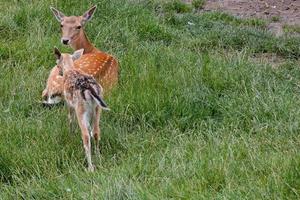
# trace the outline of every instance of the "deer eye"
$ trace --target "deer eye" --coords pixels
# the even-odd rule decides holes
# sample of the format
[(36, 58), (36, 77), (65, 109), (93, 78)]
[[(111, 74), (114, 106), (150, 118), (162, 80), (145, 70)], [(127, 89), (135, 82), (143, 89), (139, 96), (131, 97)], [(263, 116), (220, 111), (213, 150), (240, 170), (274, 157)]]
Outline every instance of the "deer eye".
[(63, 27), (62, 23), (60, 26), (61, 27)]
[(77, 30), (81, 29), (81, 26), (77, 26), (76, 29), (79, 29)]

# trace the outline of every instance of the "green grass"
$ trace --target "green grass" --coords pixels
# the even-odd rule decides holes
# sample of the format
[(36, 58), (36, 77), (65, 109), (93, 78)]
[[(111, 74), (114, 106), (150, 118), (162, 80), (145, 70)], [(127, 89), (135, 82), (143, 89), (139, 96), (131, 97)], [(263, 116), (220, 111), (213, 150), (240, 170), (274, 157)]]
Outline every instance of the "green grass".
[(272, 16), (271, 21), (274, 22), (278, 22), (280, 20), (280, 16)]
[[(85, 173), (85, 162), (79, 129), (73, 136), (68, 134), (66, 107), (43, 108), (39, 102), (49, 72), (55, 61), (51, 51), (55, 45), (69, 53), (71, 49), (61, 46), (59, 26), (49, 10), (50, 5), (57, 7), (69, 15), (83, 13), (92, 3), (75, 0), (71, 2), (38, 0), (26, 1), (1, 1), (0, 24), (0, 59), (1, 63), (0, 84), (0, 199), (187, 199), (300, 199), (300, 113), (299, 88), (300, 70), (299, 66), (300, 46), (300, 37), (286, 37), (276, 38), (264, 30), (264, 22), (255, 19), (243, 20), (221, 13), (196, 14), (174, 10), (157, 10), (164, 7), (166, 1), (127, 1), (107, 0), (97, 4), (98, 8), (93, 20), (85, 27), (90, 39), (100, 48), (115, 55), (119, 59), (121, 70), (119, 87), (105, 100), (113, 111), (103, 112), (100, 125), (102, 130), (101, 157), (92, 156), (97, 169), (95, 173)], [(285, 59), (285, 63), (273, 69), (268, 63), (262, 64), (253, 63), (250, 57), (255, 53), (273, 53)]]
[(206, 2), (206, 0), (193, 0), (192, 3), (192, 4), (195, 8), (196, 9), (202, 9), (204, 6)]
[(298, 25), (284, 25), (284, 27), (283, 27), (285, 32), (288, 33), (294, 33), (299, 35), (300, 33), (300, 26)]

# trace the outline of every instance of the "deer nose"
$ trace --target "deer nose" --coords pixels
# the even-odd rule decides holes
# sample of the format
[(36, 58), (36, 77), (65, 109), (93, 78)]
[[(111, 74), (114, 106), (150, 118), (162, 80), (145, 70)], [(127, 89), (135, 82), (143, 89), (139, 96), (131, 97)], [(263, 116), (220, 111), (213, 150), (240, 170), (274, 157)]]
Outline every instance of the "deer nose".
[(62, 43), (66, 45), (68, 45), (70, 40), (68, 39), (62, 39)]

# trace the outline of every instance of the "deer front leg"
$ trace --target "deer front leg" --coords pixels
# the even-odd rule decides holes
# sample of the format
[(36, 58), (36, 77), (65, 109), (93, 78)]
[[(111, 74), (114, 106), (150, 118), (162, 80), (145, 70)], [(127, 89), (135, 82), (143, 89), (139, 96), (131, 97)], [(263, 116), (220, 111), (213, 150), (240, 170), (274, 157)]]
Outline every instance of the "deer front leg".
[(94, 166), (92, 165), (91, 154), (91, 145), (90, 136), (88, 128), (88, 121), (86, 115), (88, 114), (83, 109), (79, 108), (77, 110), (76, 108), (76, 113), (78, 121), (81, 131), (83, 144), (88, 165), (88, 171), (94, 171)]

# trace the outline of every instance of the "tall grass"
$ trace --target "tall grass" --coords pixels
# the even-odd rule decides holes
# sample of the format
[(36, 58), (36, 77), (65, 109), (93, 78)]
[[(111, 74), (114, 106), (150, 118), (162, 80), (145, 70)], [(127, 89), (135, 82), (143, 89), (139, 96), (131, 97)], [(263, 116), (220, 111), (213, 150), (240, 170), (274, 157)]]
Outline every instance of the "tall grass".
[[(1, 62), (0, 85), (0, 199), (48, 199), (52, 198), (73, 199), (256, 199), (298, 199), (300, 194), (300, 136), (299, 69), (300, 41), (298, 37), (274, 37), (264, 30), (264, 22), (257, 20), (243, 20), (219, 13), (195, 14), (190, 10), (178, 13), (177, 7), (163, 1), (128, 1), (106, 0), (97, 3), (98, 7), (94, 18), (86, 27), (87, 34), (96, 46), (115, 55), (119, 60), (121, 68), (119, 86), (106, 100), (112, 111), (103, 112), (100, 125), (102, 130), (101, 157), (92, 157), (96, 165), (96, 173), (86, 173), (84, 155), (78, 128), (74, 135), (68, 135), (66, 109), (62, 106), (47, 110), (38, 103), (49, 71), (55, 62), (52, 52), (53, 46), (58, 46), (68, 53), (72, 50), (59, 44), (59, 26), (49, 10), (50, 5), (57, 7), (68, 15), (79, 15), (97, 1), (48, 1), (44, 0), (18, 1), (1, 1), (0, 24), (0, 58)], [(249, 58), (252, 53), (275, 53), (285, 59), (285, 63), (273, 69), (268, 63), (262, 64), (253, 63)]]

